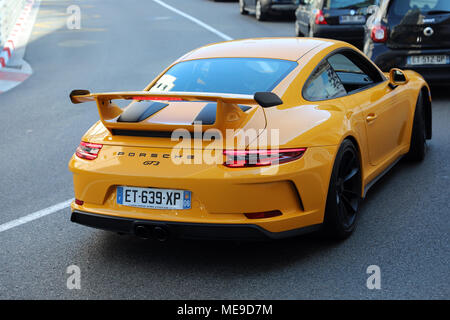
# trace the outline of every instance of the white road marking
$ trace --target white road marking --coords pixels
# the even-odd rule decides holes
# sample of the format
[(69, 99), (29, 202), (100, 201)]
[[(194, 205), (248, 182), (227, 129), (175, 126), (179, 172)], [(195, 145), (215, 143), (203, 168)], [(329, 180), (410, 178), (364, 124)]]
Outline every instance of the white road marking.
[[(43, 209), (25, 216), (1, 225), (0, 226), (0, 232), (2, 232), (43, 217), (69, 207), (73, 199), (71, 199), (44, 209)], [(211, 26), (201, 21), (196, 18), (177, 9), (159, 0), (152, 0), (156, 3), (182, 16), (215, 34), (221, 38), (228, 41), (234, 39)]]
[(204, 28), (220, 37), (225, 40), (233, 40), (233, 38), (223, 33), (211, 26), (188, 14), (181, 11), (167, 4), (160, 0), (152, 0), (156, 3), (180, 15), (186, 18)]
[(4, 231), (8, 230), (21, 225), (43, 217), (57, 212), (70, 206), (70, 203), (75, 199), (71, 199), (66, 201), (65, 201), (44, 209), (35, 212), (4, 224), (0, 225), (0, 233)]

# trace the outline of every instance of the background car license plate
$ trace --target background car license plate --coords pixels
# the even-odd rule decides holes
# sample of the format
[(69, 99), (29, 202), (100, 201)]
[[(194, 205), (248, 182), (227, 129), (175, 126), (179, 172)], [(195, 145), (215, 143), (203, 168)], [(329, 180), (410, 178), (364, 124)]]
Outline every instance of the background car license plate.
[(136, 207), (156, 209), (191, 209), (191, 192), (183, 190), (162, 189), (152, 188), (143, 188), (135, 187), (119, 186), (117, 189), (117, 203), (122, 205)]
[(411, 65), (416, 65), (443, 64), (450, 64), (450, 56), (444, 55), (424, 55), (420, 56), (409, 56), (408, 59), (408, 64)]
[(358, 15), (354, 15), (356, 16), (340, 16), (340, 24), (350, 24), (354, 23), (357, 24), (361, 23), (365, 23), (366, 20), (364, 16)]

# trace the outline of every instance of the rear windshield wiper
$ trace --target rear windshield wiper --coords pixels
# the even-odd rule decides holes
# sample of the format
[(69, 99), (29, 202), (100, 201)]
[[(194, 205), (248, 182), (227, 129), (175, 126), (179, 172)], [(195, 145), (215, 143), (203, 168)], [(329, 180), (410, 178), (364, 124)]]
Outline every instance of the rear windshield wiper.
[(445, 14), (450, 14), (450, 11), (446, 10), (430, 10), (432, 11), (428, 11), (427, 14), (430, 15)]

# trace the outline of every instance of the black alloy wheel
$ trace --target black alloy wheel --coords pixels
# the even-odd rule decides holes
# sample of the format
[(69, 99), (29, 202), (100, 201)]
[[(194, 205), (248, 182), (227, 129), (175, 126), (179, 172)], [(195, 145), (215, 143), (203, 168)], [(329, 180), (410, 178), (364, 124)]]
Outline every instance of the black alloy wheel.
[(344, 140), (337, 154), (331, 177), (327, 198), (324, 223), (325, 230), (328, 235), (338, 239), (345, 239), (354, 231), (356, 224), (357, 216), (361, 200), (361, 180), (361, 168), (359, 155), (353, 143), (349, 140)]

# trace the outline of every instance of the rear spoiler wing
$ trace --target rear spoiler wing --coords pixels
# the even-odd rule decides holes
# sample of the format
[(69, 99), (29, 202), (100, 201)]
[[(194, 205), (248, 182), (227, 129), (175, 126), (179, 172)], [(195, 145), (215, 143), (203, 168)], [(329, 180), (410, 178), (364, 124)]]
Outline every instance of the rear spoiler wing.
[[(122, 113), (123, 109), (112, 103), (112, 100), (167, 100), (190, 101), (208, 101), (217, 102), (216, 123), (216, 127), (222, 127), (229, 118), (231, 112), (239, 118), (244, 118), (245, 114), (238, 106), (238, 104), (251, 105), (258, 104), (264, 108), (280, 105), (284, 102), (274, 93), (270, 92), (258, 92), (252, 95), (213, 93), (183, 92), (156, 92), (142, 91), (120, 92), (98, 93), (91, 93), (87, 90), (73, 90), (70, 94), (70, 101), (75, 104), (93, 101), (97, 102), (100, 119), (105, 126), (109, 129), (129, 129), (131, 124), (122, 123), (115, 121)], [(147, 124), (145, 128), (140, 124), (141, 129), (164, 130), (172, 130), (183, 126)], [(186, 126), (188, 130), (192, 126)], [(133, 127), (137, 125), (132, 123)]]
[(256, 92), (253, 96), (249, 95), (235, 94), (184, 92), (153, 92), (145, 91), (123, 92), (97, 93), (91, 93), (87, 90), (73, 90), (70, 94), (70, 99), (72, 103), (77, 104), (91, 101), (108, 100), (120, 99), (129, 100), (142, 100), (154, 98), (162, 100), (165, 98), (169, 99), (179, 99), (185, 101), (220, 101), (225, 103), (240, 104), (253, 104), (257, 103), (263, 107), (270, 107), (282, 104), (282, 100), (274, 93), (270, 92)]

